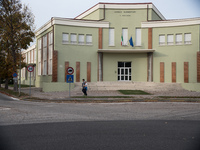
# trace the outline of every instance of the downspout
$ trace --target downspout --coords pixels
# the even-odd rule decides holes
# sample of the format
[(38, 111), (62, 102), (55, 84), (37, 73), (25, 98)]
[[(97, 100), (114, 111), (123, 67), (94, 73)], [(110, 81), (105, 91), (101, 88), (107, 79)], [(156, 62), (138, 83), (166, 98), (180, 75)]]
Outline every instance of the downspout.
[(100, 21), (105, 20), (105, 5), (104, 3), (104, 7), (103, 10), (104, 8), (103, 14), (104, 12), (103, 16), (103, 19), (98, 20)]
[(147, 3), (147, 21), (149, 21), (148, 17), (149, 13), (148, 14), (149, 5)]

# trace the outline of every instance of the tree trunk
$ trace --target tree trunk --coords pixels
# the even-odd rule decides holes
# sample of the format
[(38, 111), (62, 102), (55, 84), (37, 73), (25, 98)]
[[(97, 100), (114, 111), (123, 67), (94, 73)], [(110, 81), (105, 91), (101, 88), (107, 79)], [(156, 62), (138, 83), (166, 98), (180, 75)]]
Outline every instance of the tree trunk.
[(6, 78), (5, 83), (5, 89), (8, 89), (8, 78)]

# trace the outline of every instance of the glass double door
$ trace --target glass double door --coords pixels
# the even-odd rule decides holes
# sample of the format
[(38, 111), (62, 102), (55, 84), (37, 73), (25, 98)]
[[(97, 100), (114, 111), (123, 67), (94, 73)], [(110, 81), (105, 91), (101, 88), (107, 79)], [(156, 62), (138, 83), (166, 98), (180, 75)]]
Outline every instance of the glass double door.
[(131, 81), (131, 62), (118, 62), (118, 81)]

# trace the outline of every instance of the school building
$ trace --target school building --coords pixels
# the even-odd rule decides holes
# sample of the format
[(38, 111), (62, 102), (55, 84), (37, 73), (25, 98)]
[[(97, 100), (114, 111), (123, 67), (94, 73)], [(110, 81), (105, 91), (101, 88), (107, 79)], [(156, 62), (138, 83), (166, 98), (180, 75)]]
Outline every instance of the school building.
[(36, 87), (42, 87), (44, 91), (60, 91), (66, 89), (66, 84), (67, 67), (74, 67), (74, 82), (82, 82), (83, 78), (90, 82), (112, 81), (119, 82), (123, 81), (132, 82), (179, 83), (186, 89), (200, 91), (200, 18), (167, 20), (155, 6), (151, 3), (99, 3), (72, 19), (52, 17), (48, 22), (38, 29), (35, 33), (37, 41), (36, 46), (31, 48), (36, 52), (26, 54), (29, 59), (35, 60), (35, 74), (34, 83)]

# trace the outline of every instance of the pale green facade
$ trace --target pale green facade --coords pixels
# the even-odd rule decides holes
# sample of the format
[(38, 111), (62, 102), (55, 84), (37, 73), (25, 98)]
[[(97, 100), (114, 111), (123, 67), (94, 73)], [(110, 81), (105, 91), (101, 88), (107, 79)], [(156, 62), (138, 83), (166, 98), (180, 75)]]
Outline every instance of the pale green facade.
[[(73, 19), (57, 18), (53, 18), (45, 25), (36, 31), (37, 44), (36, 78), (35, 85), (38, 87), (44, 87), (48, 91), (62, 91), (62, 87), (66, 82), (66, 67), (74, 67), (74, 82), (81, 82), (83, 78), (90, 82), (107, 81), (120, 81), (143, 82), (159, 82), (172, 83), (172, 65), (174, 61), (176, 65), (175, 76), (177, 83), (185, 83), (188, 78), (187, 84), (191, 87), (191, 83), (198, 83), (198, 73), (197, 52), (200, 51), (200, 19), (171, 21), (166, 20), (162, 15), (155, 7), (152, 3), (128, 4), (100, 3)], [(127, 40), (125, 45), (121, 45), (123, 28), (127, 33)], [(160, 35), (164, 35), (165, 39), (165, 44), (159, 45)], [(184, 44), (185, 33), (189, 37), (191, 36), (190, 43)], [(168, 45), (168, 35), (173, 35), (173, 44)], [(52, 37), (52, 61), (51, 58), (49, 41), (51, 35)], [(176, 35), (182, 38), (182, 43), (176, 44)], [(47, 52), (45, 52), (45, 47), (43, 41), (47, 34)], [(93, 37), (91, 43), (87, 45), (87, 36)], [(132, 47), (129, 42), (132, 36), (134, 46)], [(39, 51), (39, 44), (38, 40), (41, 40), (41, 51)], [(118, 66), (124, 64), (129, 63), (128, 67)], [(164, 68), (161, 72), (161, 63), (164, 63)], [(76, 39), (74, 44), (72, 40), (74, 34)], [(185, 61), (188, 65), (186, 70), (184, 67)], [(112, 35), (112, 44), (109, 43)], [(48, 89), (51, 85), (56, 87)], [(111, 36), (111, 28), (114, 32)], [(49, 70), (48, 67), (52, 68), (52, 72)], [(43, 69), (48, 70), (44, 73)], [(139, 39), (139, 45), (136, 44)], [(62, 86), (58, 86), (60, 82)], [(41, 65), (39, 68), (39, 61)]]

